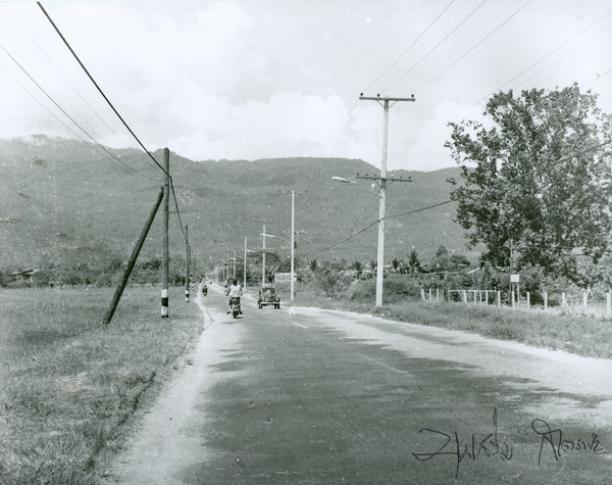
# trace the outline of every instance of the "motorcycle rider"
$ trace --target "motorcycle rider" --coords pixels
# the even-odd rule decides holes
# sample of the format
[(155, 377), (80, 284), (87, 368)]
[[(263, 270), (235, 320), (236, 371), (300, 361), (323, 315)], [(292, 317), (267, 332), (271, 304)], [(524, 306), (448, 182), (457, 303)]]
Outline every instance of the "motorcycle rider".
[(241, 286), (238, 284), (237, 280), (233, 280), (232, 283), (226, 291), (226, 296), (229, 296), (229, 303), (228, 301), (229, 308), (227, 314), (231, 313), (232, 307), (231, 303), (233, 298), (237, 298), (238, 300), (239, 314), (242, 314), (240, 303), (240, 298), (243, 294)]

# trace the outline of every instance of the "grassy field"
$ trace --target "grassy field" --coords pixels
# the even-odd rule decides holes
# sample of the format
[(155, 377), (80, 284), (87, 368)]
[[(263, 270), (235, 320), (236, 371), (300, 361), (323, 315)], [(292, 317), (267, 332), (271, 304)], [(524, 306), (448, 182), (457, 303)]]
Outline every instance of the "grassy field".
[(484, 336), (520, 342), (536, 346), (563, 350), (585, 356), (612, 358), (612, 321), (581, 315), (557, 315), (538, 310), (513, 310), (506, 307), (498, 308), (494, 306), (472, 305), (465, 305), (461, 303), (439, 303), (408, 300), (400, 302), (385, 304), (382, 309), (374, 309), (373, 303), (356, 302), (348, 299), (319, 296), (311, 292), (305, 291), (297, 294), (295, 304), (376, 314), (391, 319), (408, 322), (474, 332)]
[(178, 358), (202, 330), (202, 321), (197, 305), (183, 303), (180, 289), (171, 290), (170, 320), (159, 319), (159, 290), (155, 288), (127, 288), (112, 324), (102, 327), (101, 320), (112, 293), (111, 289), (83, 289), (49, 290), (37, 289), (9, 290), (0, 292), (1, 329), (0, 334), (0, 420), (0, 484), (93, 484), (99, 467), (120, 447), (126, 436), (127, 424), (136, 410), (152, 401), (165, 377), (169, 375)]

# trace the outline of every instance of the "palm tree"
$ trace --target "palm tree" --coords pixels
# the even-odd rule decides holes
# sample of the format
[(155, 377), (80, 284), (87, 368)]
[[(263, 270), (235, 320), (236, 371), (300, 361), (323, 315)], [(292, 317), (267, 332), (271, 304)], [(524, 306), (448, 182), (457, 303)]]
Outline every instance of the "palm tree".
[(356, 273), (357, 280), (358, 279), (360, 279), (362, 273), (364, 268), (363, 264), (359, 261), (358, 262), (357, 260), (352, 263), (351, 267)]

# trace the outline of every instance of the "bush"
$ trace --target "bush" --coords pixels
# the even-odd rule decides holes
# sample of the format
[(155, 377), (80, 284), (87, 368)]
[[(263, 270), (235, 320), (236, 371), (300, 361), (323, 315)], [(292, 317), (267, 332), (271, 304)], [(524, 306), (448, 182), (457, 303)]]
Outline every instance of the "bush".
[[(406, 275), (398, 274), (390, 274), (384, 277), (383, 288), (384, 303), (389, 303), (396, 302), (407, 297), (418, 297), (420, 293), (421, 284), (419, 280)], [(354, 301), (362, 302), (374, 300), (376, 291), (376, 279), (355, 282), (352, 286), (350, 298)]]

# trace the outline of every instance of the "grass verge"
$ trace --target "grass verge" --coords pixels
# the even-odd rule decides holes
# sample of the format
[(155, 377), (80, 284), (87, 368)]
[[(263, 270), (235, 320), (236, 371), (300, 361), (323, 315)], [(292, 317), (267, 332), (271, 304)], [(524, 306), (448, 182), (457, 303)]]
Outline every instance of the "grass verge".
[[(171, 320), (160, 320), (158, 290), (153, 288), (128, 288), (125, 293), (112, 323), (105, 327), (100, 323), (113, 289), (93, 289), (50, 290), (38, 289), (10, 290), (0, 292), (0, 311), (2, 315), (0, 338), (1, 387), (0, 392), (0, 483), (15, 484), (95, 484), (98, 466), (116, 452), (125, 439), (127, 430), (125, 425), (136, 410), (153, 399), (177, 359), (188, 347), (202, 329), (200, 312), (195, 304), (176, 303), (171, 309)], [(171, 290), (171, 301), (181, 302), (180, 289)]]
[(563, 350), (584, 356), (612, 358), (612, 321), (577, 315), (562, 316), (535, 310), (513, 310), (509, 308), (477, 305), (465, 305), (460, 303), (408, 301), (386, 304), (380, 309), (375, 309), (373, 305), (340, 298), (320, 297), (311, 292), (304, 292), (297, 295), (295, 305), (314, 306), (330, 309), (346, 310), (383, 316), (390, 319), (407, 322), (473, 332), (489, 337), (515, 341), (540, 347)]

